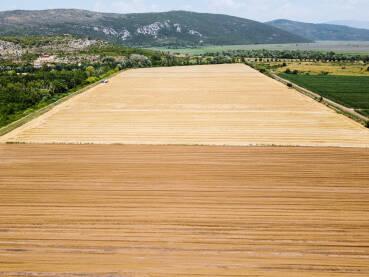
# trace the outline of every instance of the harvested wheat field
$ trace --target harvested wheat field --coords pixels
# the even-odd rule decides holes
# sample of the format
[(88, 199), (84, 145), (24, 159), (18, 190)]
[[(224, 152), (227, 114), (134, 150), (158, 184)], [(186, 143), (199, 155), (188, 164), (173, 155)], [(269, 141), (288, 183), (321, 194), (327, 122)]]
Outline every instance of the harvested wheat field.
[(313, 100), (281, 84), (242, 64), (230, 64), (228, 65), (211, 65), (180, 67), (137, 69), (124, 72), (114, 78), (107, 84), (101, 84), (67, 101), (35, 120), (1, 138), (1, 142), (52, 143), (70, 143), (175, 144), (236, 145), (277, 145), (369, 147), (369, 131), (357, 123)]
[(1, 145), (0, 151), (0, 276), (85, 277), (168, 276), (271, 276), (275, 277), (296, 276), (300, 277), (323, 276), (369, 276), (369, 149), (351, 148), (178, 146), (92, 145), (33, 145)]

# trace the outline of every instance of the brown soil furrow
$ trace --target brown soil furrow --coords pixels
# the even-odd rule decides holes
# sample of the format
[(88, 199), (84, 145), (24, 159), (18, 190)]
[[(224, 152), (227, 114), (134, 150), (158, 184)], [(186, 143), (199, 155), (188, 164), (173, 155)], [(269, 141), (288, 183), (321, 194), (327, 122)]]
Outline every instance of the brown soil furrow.
[(138, 145), (0, 145), (0, 276), (53, 276), (57, 277), (76, 276), (92, 277), (121, 276), (303, 276), (369, 276), (369, 149), (353, 148), (269, 147), (148, 146)]

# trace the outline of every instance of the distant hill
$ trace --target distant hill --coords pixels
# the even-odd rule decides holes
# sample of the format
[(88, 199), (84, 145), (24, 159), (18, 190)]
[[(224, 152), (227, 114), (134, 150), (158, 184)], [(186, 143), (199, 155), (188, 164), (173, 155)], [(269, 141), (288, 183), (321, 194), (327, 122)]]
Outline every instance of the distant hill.
[(14, 58), (19, 57), (26, 54), (43, 54), (47, 53), (51, 54), (58, 53), (72, 53), (89, 50), (92, 46), (101, 48), (106, 47), (110, 44), (104, 41), (84, 39), (63, 35), (65, 36), (39, 37), (26, 38), (4, 37), (0, 37), (0, 58)]
[(355, 28), (368, 29), (369, 29), (369, 21), (365, 21), (349, 20), (339, 20), (335, 21), (325, 22), (325, 24), (332, 24), (339, 25), (343, 25)]
[(70, 35), (56, 35), (54, 36), (15, 37), (0, 37), (0, 59), (9, 59), (15, 61), (23, 61), (28, 62), (32, 61), (41, 55), (56, 55), (60, 57), (70, 57), (66, 60), (73, 60), (75, 63), (83, 61), (83, 57), (94, 60), (99, 60), (103, 56), (124, 56), (128, 57), (133, 54), (149, 57), (155, 56), (160, 58), (160, 54), (151, 50), (131, 48), (96, 39), (81, 38)]
[(369, 41), (369, 30), (365, 29), (352, 28), (347, 26), (327, 24), (320, 24), (306, 23), (288, 20), (282, 19), (271, 21), (265, 23), (275, 27), (276, 27), (291, 33), (302, 36), (308, 39), (315, 40), (347, 41)]
[(0, 36), (27, 36), (48, 35), (69, 34), (106, 40), (124, 45), (140, 47), (178, 45), (176, 46), (185, 46), (206, 44), (217, 45), (253, 44), (290, 43), (308, 42), (311, 41), (296, 34), (292, 34), (269, 25), (246, 19), (226, 15), (176, 11), (157, 13), (123, 14), (103, 13), (71, 9), (61, 9), (59, 10), (27, 11), (20, 10), (0, 12)]

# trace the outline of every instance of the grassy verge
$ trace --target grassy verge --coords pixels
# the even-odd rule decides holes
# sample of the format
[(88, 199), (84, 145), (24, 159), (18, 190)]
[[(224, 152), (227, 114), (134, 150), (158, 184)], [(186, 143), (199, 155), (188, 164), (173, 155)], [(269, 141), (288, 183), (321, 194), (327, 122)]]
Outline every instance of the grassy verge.
[(367, 110), (356, 110), (357, 112), (369, 118), (369, 109), (365, 109)]

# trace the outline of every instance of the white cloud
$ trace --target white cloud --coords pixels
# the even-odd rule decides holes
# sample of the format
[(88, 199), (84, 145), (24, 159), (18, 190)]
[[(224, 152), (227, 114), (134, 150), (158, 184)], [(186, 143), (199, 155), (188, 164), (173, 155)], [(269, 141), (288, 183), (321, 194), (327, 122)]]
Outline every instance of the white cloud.
[(185, 4), (185, 5), (179, 7), (178, 9), (181, 10), (186, 10), (190, 11), (194, 10), (193, 6), (189, 4)]
[(158, 7), (154, 4), (148, 4), (141, 0), (131, 0), (129, 1), (123, 1), (113, 2), (111, 5), (113, 9), (123, 13), (131, 13), (144, 12), (157, 11)]
[(244, 3), (232, 0), (208, 0), (208, 3), (210, 7), (217, 8), (228, 8), (232, 9), (244, 7), (246, 6), (246, 3)]
[(288, 15), (288, 12), (291, 8), (291, 0), (232, 0), (206, 0), (207, 4), (207, 8), (212, 12), (230, 14), (238, 16), (261, 21), (270, 19), (270, 13), (286, 16)]
[(154, 4), (150, 4), (145, 1), (141, 0), (128, 0), (124, 1), (115, 1), (109, 4), (104, 3), (99, 1), (95, 2), (93, 9), (96, 11), (103, 12), (127, 13), (133, 13), (154, 12), (161, 11), (158, 6)]
[(9, 3), (0, 3), (0, 10), (2, 11), (6, 11), (10, 10), (9, 11), (11, 10), (22, 9), (20, 8), (16, 5), (9, 5)]
[(285, 18), (299, 21), (314, 22), (324, 22), (332, 20), (359, 19), (366, 20), (369, 7), (369, 0), (189, 0), (185, 1), (175, 0), (163, 0), (159, 1), (147, 0), (96, 0), (95, 4), (92, 8), (96, 11), (105, 12), (127, 13), (156, 12), (174, 10), (188, 10), (200, 12), (205, 12), (227, 14), (260, 21), (266, 21), (279, 18)]

